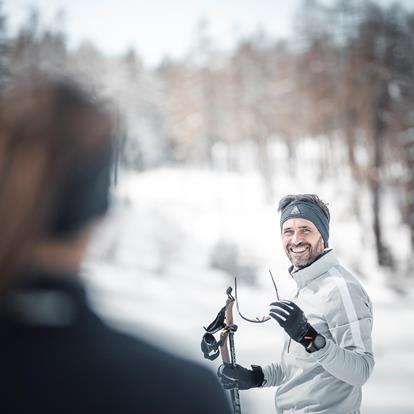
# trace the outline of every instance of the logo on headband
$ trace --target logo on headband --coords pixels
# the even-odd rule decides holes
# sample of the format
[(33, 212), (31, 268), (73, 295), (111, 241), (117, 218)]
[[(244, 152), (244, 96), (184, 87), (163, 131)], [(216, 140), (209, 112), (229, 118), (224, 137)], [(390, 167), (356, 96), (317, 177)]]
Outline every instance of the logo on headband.
[(294, 206), (290, 212), (290, 215), (302, 214), (301, 213), (299, 209), (298, 206)]

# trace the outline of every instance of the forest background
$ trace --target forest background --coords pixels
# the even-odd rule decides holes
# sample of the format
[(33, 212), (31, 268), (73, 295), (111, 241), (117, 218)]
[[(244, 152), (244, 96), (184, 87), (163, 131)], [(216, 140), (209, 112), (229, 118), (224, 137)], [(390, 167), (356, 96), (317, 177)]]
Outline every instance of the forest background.
[[(117, 164), (114, 174), (112, 214), (85, 263), (85, 276), (97, 309), (107, 318), (127, 330), (197, 360), (202, 360), (198, 348), (203, 326), (208, 324), (224, 299), (224, 289), (237, 276), (241, 281), (247, 310), (259, 313), (272, 298), (266, 274), (270, 267), (279, 275), (282, 293), (287, 297), (293, 285), (286, 272), (288, 263), (281, 250), (276, 209), (278, 198), (290, 192), (316, 192), (329, 203), (332, 213), (332, 244), (346, 265), (359, 276), (373, 298), (376, 311), (377, 367), (366, 394), (366, 413), (392, 412), (401, 414), (412, 412), (414, 404), (408, 388), (414, 377), (411, 351), (414, 341), (408, 325), (414, 314), (412, 303), (414, 285), (414, 13), (397, 3), (386, 7), (373, 2), (352, 0), (324, 3), (308, 0), (296, 11), (293, 36), (276, 40), (261, 29), (240, 39), (233, 48), (224, 50), (215, 42), (207, 19), (195, 22), (193, 45), (183, 57), (165, 57), (158, 65), (148, 66), (132, 46), (119, 55), (109, 54), (86, 39), (75, 48), (67, 46), (70, 33), (65, 32), (65, 9), (60, 10), (46, 25), (38, 8), (27, 9), (27, 18), (16, 32), (8, 33), (8, 16), (0, 9), (0, 88), (7, 88), (10, 78), (34, 66), (54, 75), (74, 75), (112, 100), (117, 116)], [(241, 360), (247, 364), (276, 361), (283, 337), (274, 326), (253, 333), (250, 326), (243, 326), (239, 335)], [(247, 410), (272, 413), (272, 404), (264, 394), (244, 397)]]

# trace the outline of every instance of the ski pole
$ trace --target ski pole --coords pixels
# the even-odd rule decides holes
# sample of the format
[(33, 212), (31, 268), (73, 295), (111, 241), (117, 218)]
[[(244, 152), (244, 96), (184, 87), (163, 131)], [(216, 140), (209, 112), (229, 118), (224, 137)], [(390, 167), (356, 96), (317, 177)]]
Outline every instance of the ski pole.
[[(235, 302), (235, 299), (232, 295), (232, 287), (228, 287), (226, 291), (227, 297), (226, 303), (219, 312), (214, 320), (208, 326), (204, 328), (206, 332), (203, 336), (201, 344), (201, 349), (206, 359), (215, 360), (221, 352), (221, 354), (223, 363), (232, 364), (230, 365), (236, 366), (236, 358), (234, 340), (234, 333), (238, 327), (233, 322), (233, 306)], [(234, 414), (241, 414), (241, 410), (239, 390), (237, 387), (230, 390), (231, 400)], [(213, 335), (220, 330), (220, 340), (217, 342)], [(227, 342), (228, 340), (230, 347), (230, 352)]]
[[(223, 338), (223, 343), (220, 348), (221, 348), (221, 354), (223, 363), (228, 363), (236, 367), (236, 359), (234, 339), (234, 333), (237, 329), (237, 325), (233, 324), (233, 307), (235, 299), (232, 295), (232, 288), (228, 287), (226, 291), (227, 297), (225, 310), (226, 320), (226, 326), (221, 335)], [(230, 390), (231, 399), (233, 408), (234, 414), (241, 414), (240, 396), (238, 386)], [(228, 349), (227, 342), (228, 338), (230, 349), (230, 355)]]

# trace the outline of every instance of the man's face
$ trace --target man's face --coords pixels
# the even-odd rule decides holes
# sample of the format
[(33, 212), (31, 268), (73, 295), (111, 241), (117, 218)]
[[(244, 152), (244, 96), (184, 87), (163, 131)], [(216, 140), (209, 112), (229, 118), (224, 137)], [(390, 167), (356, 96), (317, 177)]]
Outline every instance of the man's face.
[(302, 268), (315, 260), (324, 250), (324, 242), (320, 233), (314, 224), (309, 220), (298, 218), (289, 219), (284, 222), (282, 228), (282, 241), (284, 249), (292, 264), (296, 268)]

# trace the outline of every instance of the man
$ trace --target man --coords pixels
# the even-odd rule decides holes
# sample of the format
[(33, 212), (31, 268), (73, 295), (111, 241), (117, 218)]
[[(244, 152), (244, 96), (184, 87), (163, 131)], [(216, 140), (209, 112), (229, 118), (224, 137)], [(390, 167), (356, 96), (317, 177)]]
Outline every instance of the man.
[(218, 373), (225, 388), (232, 388), (237, 385), (242, 390), (257, 387), (278, 386), (275, 399), (277, 413), (306, 413), (359, 414), (361, 402), (361, 388), (371, 374), (374, 364), (371, 336), (372, 326), (372, 307), (369, 297), (355, 277), (339, 264), (334, 251), (328, 248), (330, 214), (326, 205), (315, 194), (286, 195), (280, 202), (279, 207), (283, 247), (292, 264), (289, 270), (297, 285), (297, 292), (292, 300), (281, 300), (270, 305), (270, 315), (287, 333), (281, 361), (265, 367), (252, 366), (252, 370), (237, 366), (221, 365)]

